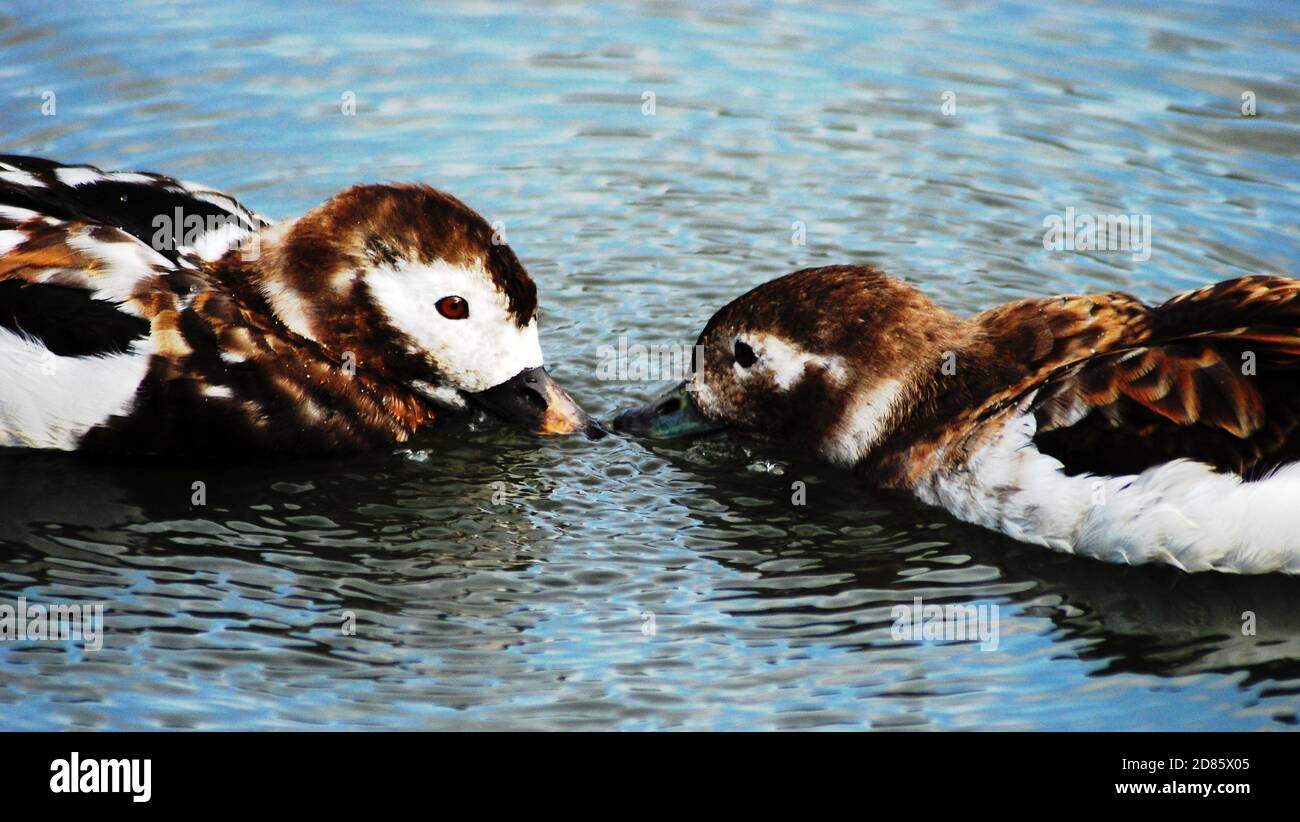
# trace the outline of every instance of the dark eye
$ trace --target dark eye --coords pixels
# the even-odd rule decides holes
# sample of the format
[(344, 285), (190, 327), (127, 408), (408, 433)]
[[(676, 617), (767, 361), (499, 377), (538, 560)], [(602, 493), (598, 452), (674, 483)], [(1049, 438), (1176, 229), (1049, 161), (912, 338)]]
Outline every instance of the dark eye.
[(735, 362), (743, 368), (748, 368), (756, 362), (757, 356), (751, 347), (747, 344), (737, 339), (734, 349), (734, 356)]
[(441, 315), (449, 319), (458, 320), (467, 318), (469, 314), (468, 304), (466, 300), (458, 296), (448, 296), (437, 301), (436, 308)]

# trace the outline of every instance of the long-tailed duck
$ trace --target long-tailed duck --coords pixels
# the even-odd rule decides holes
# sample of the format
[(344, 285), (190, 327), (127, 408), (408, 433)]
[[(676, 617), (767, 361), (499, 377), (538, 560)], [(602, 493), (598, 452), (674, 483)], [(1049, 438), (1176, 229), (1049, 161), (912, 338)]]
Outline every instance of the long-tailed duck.
[(591, 420), (545, 371), (538, 335), (536, 286), (509, 247), (496, 241), (486, 221), (459, 200), (421, 184), (359, 185), (345, 190), (299, 219), (275, 225), (218, 191), (157, 174), (113, 173), (36, 158), (0, 155), (0, 446), (178, 455), (315, 454), (402, 443), (446, 407), (478, 406), (544, 433), (595, 432)]
[(867, 266), (835, 266), (805, 270), (763, 284), (725, 306), (709, 320), (698, 340), (700, 358), (689, 380), (642, 408), (622, 412), (614, 427), (637, 435), (678, 436), (733, 427), (797, 441), (835, 464), (852, 467), (879, 486), (905, 490), (963, 520), (1056, 550), (1122, 563), (1164, 562), (1189, 571), (1300, 573), (1300, 301), (1300, 281), (1276, 276), (1243, 277), (1183, 293), (1153, 308), (1124, 293), (1028, 299), (962, 318), (936, 306), (919, 291)]

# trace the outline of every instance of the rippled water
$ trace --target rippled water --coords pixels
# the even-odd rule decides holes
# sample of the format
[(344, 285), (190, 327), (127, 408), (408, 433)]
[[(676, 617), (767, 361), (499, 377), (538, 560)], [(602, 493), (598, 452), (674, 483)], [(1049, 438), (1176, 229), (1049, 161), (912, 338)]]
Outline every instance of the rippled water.
[[(0, 132), (3, 149), (116, 168), (160, 171), (222, 187), (273, 218), (291, 217), (357, 180), (421, 179), (456, 193), (507, 230), (509, 240), (543, 288), (543, 341), (552, 371), (597, 413), (646, 397), (657, 385), (597, 380), (600, 345), (688, 342), (716, 306), (754, 284), (802, 266), (869, 261), (922, 286), (945, 305), (968, 312), (1026, 294), (1123, 288), (1145, 297), (1260, 270), (1296, 273), (1300, 136), (1300, 20), (1292, 4), (1174, 4), (1157, 11), (1108, 2), (1068, 7), (910, 2), (893, 11), (738, 2), (703, 11), (662, 3), (593, 9), (440, 4), (406, 10), (294, 2), (257, 10), (239, 3), (105, 4), (0, 2)], [(666, 447), (622, 439), (539, 441), (492, 424), (459, 419), (425, 435), (411, 451), (222, 472), (90, 462), (45, 455), (0, 456), (0, 601), (107, 602), (105, 648), (89, 653), (76, 643), (0, 643), (0, 728), (1289, 728), (1300, 707), (1300, 580), (1199, 575), (1112, 566), (1050, 554), (965, 525), (774, 445), (732, 437)], [(1153, 256), (1044, 251), (1042, 219), (1072, 206), (1082, 213), (1148, 213), (1153, 219)], [(890, 609), (919, 595), (933, 602), (999, 606), (999, 648), (892, 640)], [(793, 481), (807, 482), (807, 506), (791, 505)], [(191, 505), (192, 482), (206, 482), (207, 505)], [(1256, 614), (1257, 635), (1242, 635), (1242, 612)], [(1241, 116), (1245, 91), (1255, 94), (1258, 116)], [(342, 612), (356, 614), (355, 636), (340, 631)], [(356, 116), (340, 114), (344, 93), (355, 94)], [(807, 245), (791, 244), (794, 223), (806, 226)], [(942, 113), (944, 91), (956, 93), (953, 115)]]

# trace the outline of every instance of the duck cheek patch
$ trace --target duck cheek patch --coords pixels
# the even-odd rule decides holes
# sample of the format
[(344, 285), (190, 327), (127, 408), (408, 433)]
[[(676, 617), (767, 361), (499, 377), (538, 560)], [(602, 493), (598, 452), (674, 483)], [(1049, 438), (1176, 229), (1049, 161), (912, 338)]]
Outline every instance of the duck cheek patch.
[(783, 437), (812, 445), (819, 444), (833, 428), (843, 412), (837, 390), (837, 383), (827, 369), (810, 364), (805, 370), (803, 378), (796, 383), (780, 403), (774, 404), (779, 410), (779, 432)]

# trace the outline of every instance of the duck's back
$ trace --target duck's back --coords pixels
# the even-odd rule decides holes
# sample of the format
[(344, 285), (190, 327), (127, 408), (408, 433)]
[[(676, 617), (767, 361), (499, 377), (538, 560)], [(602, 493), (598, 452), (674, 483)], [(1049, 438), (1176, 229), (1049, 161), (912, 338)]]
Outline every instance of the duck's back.
[(359, 372), (312, 340), (292, 331), (275, 315), (257, 281), (268, 222), (223, 193), (157, 174), (104, 172), (88, 166), (68, 166), (41, 159), (0, 155), (0, 446), (228, 459), (360, 450), (403, 441), (435, 415), (429, 402), (378, 376)]
[(0, 214), (30, 212), (65, 223), (113, 227), (136, 239), (180, 267), (193, 267), (197, 260), (214, 261), (231, 248), (252, 237), (271, 223), (225, 194), (205, 186), (154, 173), (136, 172), (106, 172), (88, 165), (66, 165), (42, 158), (0, 154)]
[(357, 385), (344, 383), (338, 368), (316, 349), (288, 338), (245, 291), (239, 255), (258, 252), (256, 244), (235, 250), (270, 224), (224, 194), (157, 174), (112, 173), (33, 158), (0, 156), (0, 447), (163, 454), (247, 456), (251, 452), (307, 453), (370, 446), (397, 436), (378, 401)]
[(92, 168), (64, 166), (36, 158), (5, 156), (0, 157), (0, 446), (75, 450), (89, 431), (129, 412), (159, 348), (152, 322), (175, 304), (176, 289), (196, 287), (193, 274), (201, 260), (171, 242), (154, 249), (145, 242), (158, 224), (150, 210), (175, 218), (176, 209), (212, 209), (170, 180), (143, 175), (106, 174)]
[[(1129, 563), (1163, 561), (1190, 570), (1300, 573), (1300, 513), (1294, 505), (1300, 482), (1300, 280), (1254, 275), (1184, 293), (1151, 309), (1134, 302), (1121, 318), (1106, 319), (1096, 334), (1085, 325), (1067, 335), (1082, 345), (1051, 347), (1066, 352), (971, 411), (954, 429), (962, 434), (962, 448), (948, 447), (947, 459), (915, 486), (918, 495), (966, 520), (1060, 550)], [(1015, 310), (1023, 310), (1022, 325), (1031, 325), (1041, 313), (1058, 301), (990, 313), (1003, 329), (1016, 329)], [(1060, 305), (1086, 304), (1096, 298), (1067, 298)]]

